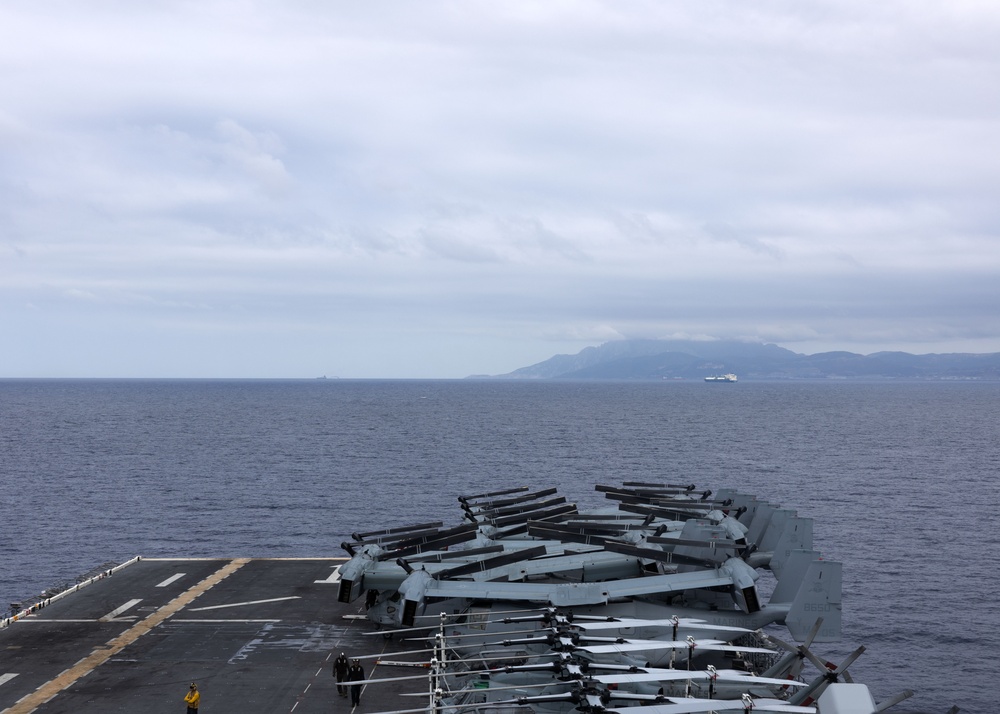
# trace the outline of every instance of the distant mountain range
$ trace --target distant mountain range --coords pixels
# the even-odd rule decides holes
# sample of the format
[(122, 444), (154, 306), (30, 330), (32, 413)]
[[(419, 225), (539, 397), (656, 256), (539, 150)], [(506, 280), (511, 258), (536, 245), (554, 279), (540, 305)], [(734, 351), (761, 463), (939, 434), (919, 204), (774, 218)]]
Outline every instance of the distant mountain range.
[(1000, 380), (1000, 353), (980, 354), (929, 354), (917, 355), (901, 352), (880, 352), (868, 355), (839, 351), (808, 355), (796, 353), (776, 345), (733, 341), (622, 340), (584, 349), (576, 355), (558, 355), (537, 364), (521, 368), (507, 374), (475, 378), (516, 379), (644, 380), (703, 379), (711, 374), (736, 373), (739, 379), (833, 379)]

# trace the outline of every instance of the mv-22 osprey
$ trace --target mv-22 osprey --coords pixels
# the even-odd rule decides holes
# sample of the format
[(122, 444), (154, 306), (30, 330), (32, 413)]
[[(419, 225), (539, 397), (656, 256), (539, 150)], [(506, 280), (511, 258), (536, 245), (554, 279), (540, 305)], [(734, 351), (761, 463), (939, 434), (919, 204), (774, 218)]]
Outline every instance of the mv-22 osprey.
[[(773, 622), (784, 622), (795, 639), (801, 642), (819, 618), (824, 621), (816, 641), (838, 640), (840, 635), (841, 566), (812, 550), (812, 521), (740, 494), (720, 494), (715, 501), (691, 496), (691, 488), (627, 483), (621, 488), (597, 486), (619, 504), (618, 509), (581, 513), (562, 499), (537, 500), (552, 495), (555, 489), (529, 494), (523, 489), (459, 498), (471, 524), (443, 530), (438, 522), (355, 536), (357, 543), (343, 545), (353, 556), (340, 570), (340, 600), (348, 602), (368, 592), (368, 617), (379, 626), (391, 628), (435, 625), (440, 612), (461, 612), (483, 601), (527, 609), (540, 605), (622, 617), (661, 618), (675, 616), (701, 619), (719, 625), (756, 629)], [(761, 603), (756, 591), (757, 567), (769, 567), (779, 578), (767, 605)], [(465, 550), (445, 550), (462, 543)], [(515, 498), (495, 498), (519, 492)]]

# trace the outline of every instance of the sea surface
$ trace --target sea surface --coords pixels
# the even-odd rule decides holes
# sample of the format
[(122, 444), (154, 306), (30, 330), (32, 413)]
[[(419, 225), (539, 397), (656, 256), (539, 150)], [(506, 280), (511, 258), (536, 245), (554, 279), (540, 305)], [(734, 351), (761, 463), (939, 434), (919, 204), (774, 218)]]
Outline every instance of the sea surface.
[(996, 712), (996, 656), (1000, 649), (1000, 484), (1000, 383), (799, 382), (645, 383), (293, 380), (288, 381), (0, 380), (0, 609), (108, 562), (140, 556), (343, 556), (340, 545), (352, 532), (436, 520), (455, 526), (462, 520), (456, 496), (521, 486), (554, 487), (582, 508), (608, 504), (593, 486), (633, 480), (737, 488), (815, 519), (815, 547), (844, 565), (844, 641), (814, 647), (820, 656), (838, 663), (859, 644), (868, 648), (849, 671), (881, 700), (907, 688), (917, 693), (890, 711), (944, 713), (954, 704), (967, 712)]

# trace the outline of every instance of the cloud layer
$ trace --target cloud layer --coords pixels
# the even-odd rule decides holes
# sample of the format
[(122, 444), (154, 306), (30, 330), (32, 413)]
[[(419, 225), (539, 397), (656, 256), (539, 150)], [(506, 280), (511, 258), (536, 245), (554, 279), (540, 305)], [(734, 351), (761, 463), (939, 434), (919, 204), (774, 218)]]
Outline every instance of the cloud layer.
[(12, 2), (0, 9), (0, 325), (7, 342), (0, 376), (253, 376), (448, 377), (501, 372), (613, 338), (687, 335), (768, 340), (803, 353), (827, 349), (1000, 352), (999, 162), (1000, 10), (993, 3), (867, 2), (531, 3), (273, 3), (217, 0), (140, 5), (112, 2)]

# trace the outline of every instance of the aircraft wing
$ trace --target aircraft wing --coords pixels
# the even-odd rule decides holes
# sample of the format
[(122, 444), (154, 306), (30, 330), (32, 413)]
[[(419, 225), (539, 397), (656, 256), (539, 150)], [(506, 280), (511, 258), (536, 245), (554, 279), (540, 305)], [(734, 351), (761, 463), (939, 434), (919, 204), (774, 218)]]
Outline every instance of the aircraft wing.
[(705, 570), (616, 581), (588, 583), (542, 583), (442, 581), (430, 580), (424, 581), (424, 597), (439, 598), (490, 599), (496, 600), (546, 602), (557, 607), (566, 607), (606, 603), (611, 599), (733, 585), (733, 575), (717, 570)]

